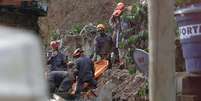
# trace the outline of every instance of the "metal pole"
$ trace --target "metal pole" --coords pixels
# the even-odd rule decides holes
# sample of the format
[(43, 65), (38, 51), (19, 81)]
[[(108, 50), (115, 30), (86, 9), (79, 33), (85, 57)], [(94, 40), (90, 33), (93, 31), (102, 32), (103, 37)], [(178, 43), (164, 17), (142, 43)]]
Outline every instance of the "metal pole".
[(150, 101), (174, 101), (176, 100), (175, 81), (175, 54), (174, 43), (175, 35), (174, 30), (175, 26), (174, 19), (174, 1), (172, 0), (148, 0), (149, 10), (149, 38), (150, 58), (149, 80), (150, 84), (149, 86), (150, 90), (150, 95), (149, 97)]

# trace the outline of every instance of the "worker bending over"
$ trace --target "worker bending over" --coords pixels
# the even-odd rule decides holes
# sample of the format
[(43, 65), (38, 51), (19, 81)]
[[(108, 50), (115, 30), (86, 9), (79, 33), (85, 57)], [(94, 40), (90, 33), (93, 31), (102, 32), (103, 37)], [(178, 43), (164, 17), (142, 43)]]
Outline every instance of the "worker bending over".
[(76, 87), (72, 92), (71, 94), (76, 96), (79, 97), (81, 92), (82, 92), (83, 88), (85, 83), (87, 83), (93, 87), (94, 88), (96, 88), (97, 83), (95, 79), (94, 78), (95, 70), (94, 65), (91, 59), (88, 57), (84, 55), (84, 51), (81, 49), (79, 48), (75, 50), (73, 54), (73, 57), (76, 58), (75, 65), (75, 66), (77, 70), (75, 73), (76, 77)]

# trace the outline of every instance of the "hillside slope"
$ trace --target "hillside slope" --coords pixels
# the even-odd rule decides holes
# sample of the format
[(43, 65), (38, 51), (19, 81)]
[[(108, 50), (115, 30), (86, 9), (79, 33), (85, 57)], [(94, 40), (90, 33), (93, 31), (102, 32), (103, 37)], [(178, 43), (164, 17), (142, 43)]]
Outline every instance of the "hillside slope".
[(103, 22), (108, 21), (108, 20), (110, 16), (113, 11), (114, 5), (115, 4), (113, 0), (50, 0), (49, 3), (49, 7), (48, 16), (43, 18), (40, 18), (39, 21), (39, 25), (41, 29), (41, 33), (45, 35), (43, 36), (46, 36), (53, 31), (57, 30), (58, 29), (62, 32), (71, 29), (73, 26), (78, 25), (84, 25), (89, 23), (90, 22), (94, 23), (99, 22)]

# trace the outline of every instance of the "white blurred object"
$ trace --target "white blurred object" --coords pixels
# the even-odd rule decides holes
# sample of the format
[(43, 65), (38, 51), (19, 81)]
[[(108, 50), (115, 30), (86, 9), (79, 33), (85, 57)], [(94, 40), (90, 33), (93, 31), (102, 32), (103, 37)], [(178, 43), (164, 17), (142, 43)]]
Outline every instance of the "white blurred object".
[(43, 67), (40, 44), (38, 38), (32, 34), (30, 32), (13, 29), (0, 26), (0, 101), (47, 101), (46, 88), (46, 84), (43, 73)]
[(147, 0), (140, 0), (140, 4), (144, 6), (147, 5)]
[(113, 64), (115, 61), (115, 55), (113, 51), (110, 56), (111, 56), (111, 60)]

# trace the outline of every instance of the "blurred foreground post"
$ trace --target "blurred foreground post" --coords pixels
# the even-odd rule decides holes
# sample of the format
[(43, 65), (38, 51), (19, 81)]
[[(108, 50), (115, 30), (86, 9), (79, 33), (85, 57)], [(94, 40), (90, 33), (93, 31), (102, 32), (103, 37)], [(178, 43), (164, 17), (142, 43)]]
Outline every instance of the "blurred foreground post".
[(38, 38), (32, 34), (30, 32), (17, 30), (0, 26), (0, 79), (0, 101), (47, 101), (46, 88), (45, 84), (46, 85), (43, 73), (43, 65), (42, 61), (40, 44)]
[(150, 79), (149, 80), (150, 84), (149, 89), (150, 87), (150, 93), (149, 91), (150, 97), (150, 101), (174, 101), (176, 100), (175, 81), (175, 54), (174, 43), (175, 35), (174, 30), (175, 26), (174, 21), (174, 10), (173, 6), (174, 6), (173, 0), (148, 0), (149, 4), (149, 38), (150, 58), (150, 66), (149, 75)]

